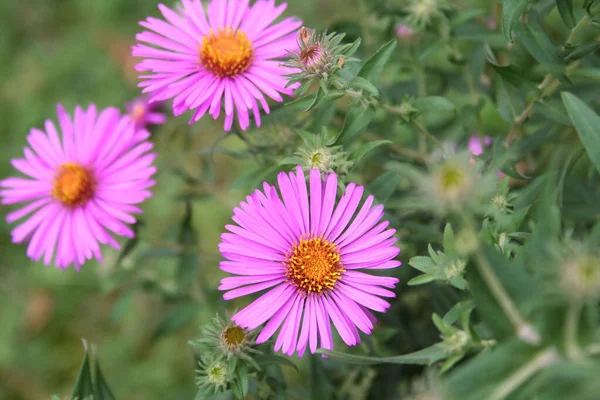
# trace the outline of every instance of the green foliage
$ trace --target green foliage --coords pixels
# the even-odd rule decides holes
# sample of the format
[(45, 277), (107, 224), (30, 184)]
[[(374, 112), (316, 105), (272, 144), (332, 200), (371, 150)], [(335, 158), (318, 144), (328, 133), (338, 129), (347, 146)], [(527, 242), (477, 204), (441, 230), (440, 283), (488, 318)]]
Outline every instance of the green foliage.
[[(326, 50), (316, 64), (307, 65), (298, 51), (282, 63), (299, 69), (288, 77), (296, 95), (282, 104), (270, 100), (271, 114), (262, 116), (262, 126), (226, 133), (208, 117), (189, 127), (186, 116), (174, 118), (167, 103), (168, 124), (150, 128), (158, 154), (158, 182), (131, 239), (124, 240), (120, 251), (105, 250), (103, 265), (88, 265), (80, 272), (45, 269), (26, 260), (23, 247), (11, 244), (8, 225), (0, 227), (2, 324), (0, 332), (0, 399), (48, 398), (47, 393), (71, 394), (74, 399), (116, 399), (107, 382), (121, 398), (272, 399), (517, 399), (596, 399), (600, 390), (600, 331), (597, 318), (600, 295), (600, 204), (600, 105), (596, 95), (600, 81), (598, 1), (464, 0), (362, 1), (359, 6), (340, 0), (290, 0), (286, 16), (296, 15), (315, 29), (297, 32), (301, 51), (317, 45)], [(338, 200), (350, 181), (362, 186), (383, 209), (403, 253), (397, 258), (411, 267), (369, 273), (400, 278), (386, 313), (373, 313), (378, 320), (370, 335), (359, 333), (362, 344), (351, 350), (335, 335), (335, 350), (319, 349), (299, 360), (273, 353), (273, 342), (255, 343), (261, 327), (250, 332), (219, 316), (248, 305), (247, 298), (225, 303), (219, 290), (219, 239), (240, 201), (297, 166), (338, 174)], [(160, 15), (153, 1), (50, 1), (37, 5), (9, 0), (0, 7), (0, 53), (3, 57), (0, 117), (4, 120), (2, 178), (12, 174), (9, 161), (21, 152), (27, 131), (53, 115), (56, 102), (120, 106), (139, 93), (129, 53), (141, 18)], [(102, 339), (103, 374), (93, 350), (80, 363), (76, 340), (84, 331)], [(225, 330), (239, 327), (244, 339), (233, 345), (224, 339)], [(80, 368), (74, 390), (67, 377)]]

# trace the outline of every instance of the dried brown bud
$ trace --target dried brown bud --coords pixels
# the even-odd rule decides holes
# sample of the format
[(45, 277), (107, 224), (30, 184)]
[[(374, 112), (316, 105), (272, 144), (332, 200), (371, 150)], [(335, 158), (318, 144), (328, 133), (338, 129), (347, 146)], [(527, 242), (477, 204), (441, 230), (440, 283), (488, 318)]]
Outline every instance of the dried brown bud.
[(311, 33), (304, 27), (302, 27), (298, 34), (298, 40), (305, 44), (309, 41), (311, 37)]
[(345, 59), (343, 58), (339, 58), (338, 61), (338, 67), (341, 69), (343, 66), (345, 62)]

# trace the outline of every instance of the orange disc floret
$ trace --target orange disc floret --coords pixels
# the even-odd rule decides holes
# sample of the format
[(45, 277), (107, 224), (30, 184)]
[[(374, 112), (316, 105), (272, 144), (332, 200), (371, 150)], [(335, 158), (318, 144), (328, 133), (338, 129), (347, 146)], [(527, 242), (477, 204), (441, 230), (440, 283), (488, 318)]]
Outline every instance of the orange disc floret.
[(96, 183), (92, 171), (76, 163), (65, 163), (60, 166), (57, 172), (53, 187), (51, 194), (54, 198), (58, 200), (64, 205), (68, 207), (75, 207), (83, 205), (93, 196)]
[(291, 254), (285, 263), (287, 268), (286, 277), (297, 287), (308, 293), (320, 293), (324, 291), (332, 289), (337, 281), (341, 278), (341, 274), (345, 271), (341, 262), (340, 253), (337, 245), (321, 237), (316, 237), (308, 239), (301, 239), (293, 248)]
[(211, 29), (211, 33), (203, 39), (200, 51), (200, 62), (207, 70), (220, 77), (232, 77), (244, 72), (248, 69), (251, 63), (253, 51), (252, 44), (243, 31), (237, 30), (229, 28), (219, 29), (216, 34)]

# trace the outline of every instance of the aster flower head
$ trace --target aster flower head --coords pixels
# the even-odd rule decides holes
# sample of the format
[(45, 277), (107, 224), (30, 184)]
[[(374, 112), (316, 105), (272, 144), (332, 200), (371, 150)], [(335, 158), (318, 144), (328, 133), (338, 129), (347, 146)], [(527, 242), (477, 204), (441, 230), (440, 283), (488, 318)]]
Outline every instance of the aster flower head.
[(45, 132), (34, 128), (27, 138), (30, 147), (25, 147), (24, 158), (12, 160), (12, 165), (27, 177), (12, 177), (0, 181), (0, 196), (3, 204), (25, 204), (22, 208), (7, 214), (7, 221), (11, 223), (21, 219), (26, 219), (12, 231), (13, 243), (21, 243), (28, 240), (27, 256), (36, 261), (43, 259), (45, 264), (49, 265), (56, 249), (55, 263), (58, 267), (66, 268), (73, 263), (77, 269), (88, 259), (102, 259), (99, 244), (108, 244), (119, 249), (119, 245), (112, 235), (134, 237), (134, 231), (127, 225), (136, 221), (132, 214), (143, 212), (137, 205), (152, 195), (149, 188), (156, 183), (150, 179), (157, 169), (152, 164), (157, 154), (149, 153), (153, 146), (147, 139), (150, 135), (148, 131), (135, 128), (135, 123), (112, 107), (99, 112), (93, 104), (86, 111), (77, 106), (73, 119), (60, 104), (57, 108), (61, 137), (52, 121), (45, 121)]
[(203, 356), (199, 362), (199, 369), (195, 370), (197, 374), (196, 379), (196, 384), (201, 391), (205, 394), (212, 395), (222, 393), (233, 379), (228, 366), (225, 362), (213, 359), (213, 357)]
[(218, 360), (224, 359), (228, 361), (234, 359), (240, 359), (253, 366), (257, 369), (260, 369), (251, 356), (262, 353), (255, 348), (256, 342), (255, 343), (256, 334), (231, 322), (226, 322), (217, 314), (216, 318), (212, 318), (209, 325), (204, 328), (204, 336), (200, 339), (190, 341), (191, 345), (200, 349), (204, 352), (208, 351), (213, 354), (214, 358)]
[(160, 102), (156, 102), (150, 103), (147, 96), (142, 96), (125, 105), (127, 113), (138, 129), (143, 128), (149, 125), (159, 125), (164, 124), (167, 120), (167, 116), (159, 111), (158, 110), (162, 103)]
[(484, 148), (490, 146), (493, 142), (493, 138), (489, 136), (484, 136), (482, 139), (479, 135), (474, 135), (469, 138), (468, 144), (468, 148), (471, 153), (475, 156), (479, 156), (483, 154)]
[(492, 206), (491, 199), (497, 187), (497, 176), (490, 171), (484, 170), (484, 163), (479, 159), (473, 158), (470, 152), (465, 151), (454, 154), (446, 154), (447, 158), (437, 159), (430, 157), (427, 172), (409, 168), (411, 178), (417, 188), (411, 206), (426, 211), (434, 210), (441, 215), (470, 212), (477, 214), (487, 214)]
[(356, 59), (351, 57), (358, 47), (360, 41), (348, 44), (341, 44), (346, 34), (329, 33), (325, 32), (318, 32), (302, 27), (297, 36), (297, 51), (291, 54), (290, 58), (285, 65), (292, 72), (288, 75), (290, 79), (288, 86), (298, 83), (302, 84), (295, 89), (294, 95), (299, 96), (304, 94), (313, 83), (321, 81), (325, 82), (339, 71), (347, 61), (355, 61)]
[(302, 166), (306, 173), (315, 168), (324, 173), (336, 173), (339, 175), (346, 175), (353, 164), (349, 159), (349, 154), (342, 149), (342, 146), (330, 146), (326, 143), (329, 141), (327, 129), (324, 127), (321, 133), (317, 135), (300, 130), (296, 131), (302, 140), (302, 144), (294, 154), (294, 156), (289, 161)]
[(409, 0), (405, 10), (407, 14), (407, 25), (419, 28), (424, 28), (434, 23), (438, 19), (443, 16), (443, 11), (448, 10), (450, 7), (448, 3), (444, 0)]
[(395, 30), (396, 36), (399, 40), (410, 40), (414, 35), (414, 29), (412, 28), (408, 25), (404, 24), (399, 24), (401, 25), (396, 26)]
[(600, 258), (596, 252), (591, 251), (580, 245), (575, 245), (562, 261), (562, 268), (560, 268), (559, 279), (560, 287), (565, 295), (573, 299), (580, 301), (596, 301), (600, 296)]
[(401, 252), (395, 244), (394, 229), (388, 229), (389, 221), (380, 222), (383, 216), (383, 205), (373, 206), (374, 197), (370, 195), (359, 209), (364, 187), (349, 183), (344, 194), (336, 203), (337, 174), (323, 174), (315, 169), (311, 170), (308, 187), (302, 167), (297, 166), (295, 172), (278, 174), (279, 194), (275, 187), (265, 183), (234, 210), (234, 225), (227, 225), (219, 247), (225, 260), (219, 265), (222, 270), (233, 275), (222, 280), (219, 289), (227, 292), (223, 296), (227, 300), (266, 290), (260, 297), (231, 318), (237, 325), (252, 330), (266, 323), (257, 338), (257, 343), (264, 343), (279, 330), (274, 349), (292, 356), (297, 351), (300, 358), (307, 348), (314, 354), (318, 346), (327, 349), (333, 349), (332, 322), (344, 342), (351, 346), (360, 343), (359, 330), (370, 335), (376, 318), (371, 311), (384, 312), (391, 305), (380, 297), (395, 297), (393, 290), (398, 278), (377, 276), (358, 270), (389, 269), (399, 267), (401, 263), (393, 259)]
[(136, 67), (138, 71), (148, 73), (140, 76), (143, 80), (139, 85), (150, 97), (150, 101), (173, 99), (173, 113), (178, 116), (188, 110), (194, 110), (190, 123), (196, 122), (208, 112), (215, 120), (220, 116), (222, 104), (225, 111), (225, 130), (230, 131), (236, 114), (241, 128), (245, 130), (249, 125), (249, 112), (252, 111), (258, 127), (261, 121), (259, 103), (265, 113), (270, 113), (265, 96), (279, 102), (283, 101), (281, 94), (292, 95), (292, 88), (286, 88), (287, 80), (284, 75), (292, 72), (274, 59), (285, 57), (296, 45), (296, 32), (302, 22), (290, 17), (274, 23), (287, 7), (286, 2), (276, 6), (274, 0), (257, 0), (250, 6), (250, 0), (210, 0), (206, 12), (201, 0), (183, 0), (177, 12), (163, 5), (158, 5), (165, 20), (150, 17), (140, 23), (146, 30), (136, 36), (140, 43), (133, 47), (133, 56), (144, 58)]

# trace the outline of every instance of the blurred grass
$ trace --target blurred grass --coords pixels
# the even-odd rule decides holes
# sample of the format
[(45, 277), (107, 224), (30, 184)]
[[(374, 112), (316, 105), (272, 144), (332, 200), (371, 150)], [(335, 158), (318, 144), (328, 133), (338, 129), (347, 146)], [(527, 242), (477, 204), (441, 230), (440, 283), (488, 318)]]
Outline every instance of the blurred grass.
[[(122, 318), (111, 319), (114, 308), (123, 294), (116, 284), (106, 281), (106, 277), (114, 275), (113, 265), (118, 253), (104, 248), (105, 264), (87, 263), (79, 273), (72, 269), (65, 271), (33, 263), (26, 258), (24, 245), (12, 245), (10, 237), (11, 225), (0, 224), (0, 393), (0, 400), (48, 399), (51, 394), (70, 395), (84, 350), (79, 339), (84, 338), (97, 345), (105, 376), (119, 399), (193, 398), (195, 392), (193, 380), (194, 362), (187, 340), (197, 336), (200, 323), (216, 313), (210, 306), (201, 308), (198, 318), (179, 333), (150, 344), (149, 337), (168, 308), (159, 294), (137, 290), (124, 304)], [(136, 87), (135, 60), (130, 57), (130, 48), (139, 29), (137, 22), (149, 15), (158, 16), (157, 2), (145, 0), (3, 0), (0, 4), (0, 131), (0, 178), (15, 175), (9, 159), (21, 157), (29, 128), (42, 126), (45, 119), (56, 119), (56, 103), (62, 103), (69, 111), (79, 104), (86, 106), (93, 102), (99, 107), (120, 106), (140, 93)], [(177, 230), (183, 214), (183, 203), (173, 200), (182, 188), (181, 180), (171, 173), (170, 168), (179, 167), (198, 177), (201, 168), (196, 151), (210, 146), (221, 133), (222, 121), (215, 122), (206, 119), (181, 133), (171, 134), (186, 124), (186, 115), (153, 132), (160, 158), (157, 162), (160, 171), (154, 197), (144, 205), (146, 225), (142, 234), (144, 242), (160, 245)], [(242, 193), (228, 192), (229, 184), (246, 168), (246, 164), (218, 155), (213, 197), (194, 203), (194, 226), (199, 232), (201, 253), (209, 257), (202, 263), (200, 274), (205, 286), (214, 288), (222, 275), (217, 268), (219, 234), (230, 218), (232, 206), (241, 199)], [(308, 26), (323, 27), (341, 19), (356, 17), (357, 1), (327, 0), (291, 0), (286, 15), (298, 15)], [(0, 211), (2, 222), (10, 208), (4, 206)]]

